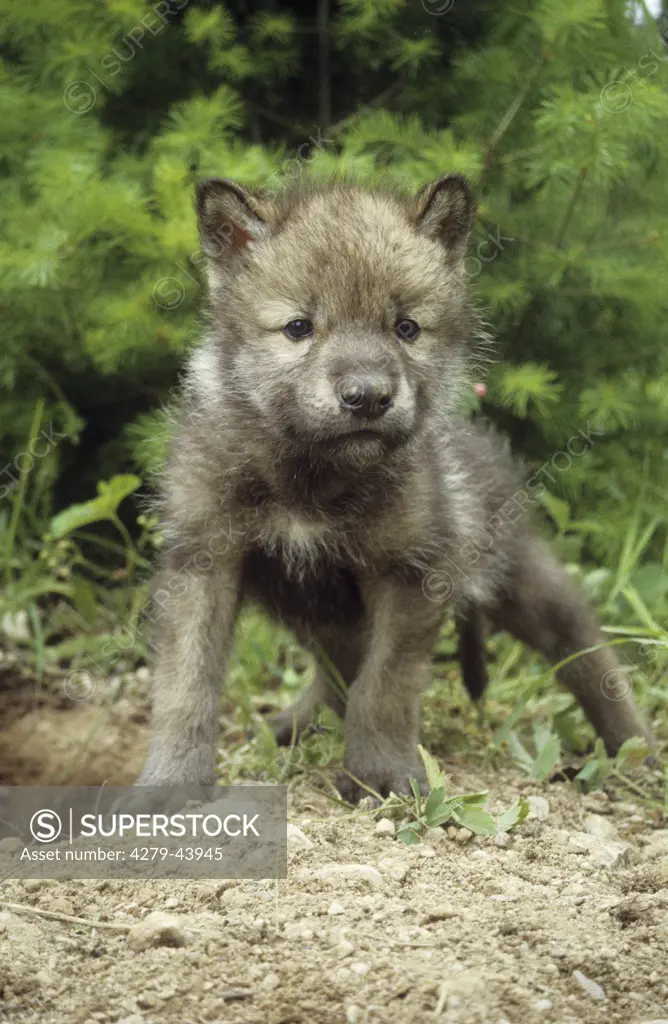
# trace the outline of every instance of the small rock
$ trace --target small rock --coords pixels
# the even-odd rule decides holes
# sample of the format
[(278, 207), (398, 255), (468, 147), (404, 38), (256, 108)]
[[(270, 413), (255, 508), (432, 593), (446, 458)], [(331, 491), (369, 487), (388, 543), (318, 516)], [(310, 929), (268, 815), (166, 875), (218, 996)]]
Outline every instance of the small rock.
[(352, 863), (353, 864), (330, 864), (316, 870), (306, 869), (300, 871), (297, 877), (304, 880), (308, 879), (331, 878), (339, 877), (354, 880), (364, 881), (373, 888), (382, 888), (384, 884), (382, 875), (377, 869), (369, 865)]
[(603, 988), (597, 983), (590, 979), (579, 970), (575, 970), (572, 975), (584, 991), (593, 1001), (605, 1001), (605, 994)]
[(270, 990), (278, 988), (281, 983), (279, 976), (271, 971), (263, 979), (261, 983), (262, 988)]
[(26, 844), (20, 838), (9, 836), (11, 837), (6, 837), (0, 840), (0, 853), (4, 853), (13, 854), (23, 850)]
[(423, 843), (415, 848), (415, 852), (417, 856), (424, 858), (432, 858), (436, 857), (436, 851), (430, 844)]
[(497, 847), (502, 848), (506, 848), (510, 846), (510, 838), (507, 833), (499, 833), (493, 837), (493, 844)]
[(15, 613), (5, 613), (1, 620), (0, 627), (2, 631), (9, 640), (16, 642), (30, 640), (30, 634), (28, 612), (25, 610), (20, 610)]
[(550, 813), (550, 808), (548, 800), (540, 796), (532, 795), (527, 797), (527, 802), (529, 806), (529, 812), (527, 816), (527, 820), (532, 819), (536, 819), (539, 821), (546, 821)]
[(364, 976), (371, 970), (370, 965), (365, 962), (361, 961), (351, 963), (350, 968), (351, 972), (355, 974), (360, 977)]
[(534, 1007), (537, 1011), (541, 1012), (548, 1011), (552, 1008), (553, 1004), (551, 1000), (547, 999), (540, 999), (535, 1002)]
[(337, 901), (333, 901), (329, 907), (327, 912), (329, 916), (336, 916), (341, 915), (345, 913), (345, 909), (341, 903)]
[(179, 906), (179, 899), (174, 897), (170, 897), (172, 898), (167, 899), (165, 903), (165, 910), (172, 910)]
[(462, 845), (470, 842), (473, 837), (473, 833), (468, 829), (464, 828), (460, 828), (456, 835), (456, 842)]
[(336, 948), (341, 957), (346, 957), (350, 955), (355, 951), (355, 947), (353, 943), (346, 939), (343, 939)]
[(176, 916), (159, 911), (150, 912), (146, 918), (131, 928), (127, 936), (127, 945), (136, 950), (142, 950), (155, 946), (182, 946), (185, 942), (185, 937), (180, 919)]
[(588, 814), (584, 819), (583, 824), (584, 830), (589, 834), (603, 840), (619, 840), (619, 836), (613, 824), (605, 818), (597, 814)]
[(141, 683), (146, 683), (150, 682), (151, 676), (150, 669), (146, 666), (141, 666), (136, 670), (135, 675), (136, 679)]
[(346, 1007), (346, 1024), (359, 1024), (362, 1018), (362, 1011), (359, 1006), (352, 1004)]
[(395, 836), (395, 826), (393, 821), (388, 818), (381, 818), (377, 823), (375, 827), (375, 831), (378, 835)]
[(615, 841), (607, 839), (601, 839), (584, 832), (575, 832), (570, 835), (568, 842), (568, 848), (577, 853), (587, 853), (591, 856), (593, 863), (600, 867), (616, 870), (628, 866), (630, 858), (630, 845), (622, 841)]
[(454, 840), (457, 838), (458, 830), (455, 826), (449, 826), (446, 831), (449, 839)]
[(449, 838), (445, 829), (439, 826), (440, 827), (430, 828), (426, 829), (423, 836), (424, 840), (430, 844), (438, 846), (449, 843)]
[(287, 824), (287, 836), (288, 846), (294, 849), (308, 849), (314, 846), (313, 841), (304, 834), (298, 827), (291, 823)]

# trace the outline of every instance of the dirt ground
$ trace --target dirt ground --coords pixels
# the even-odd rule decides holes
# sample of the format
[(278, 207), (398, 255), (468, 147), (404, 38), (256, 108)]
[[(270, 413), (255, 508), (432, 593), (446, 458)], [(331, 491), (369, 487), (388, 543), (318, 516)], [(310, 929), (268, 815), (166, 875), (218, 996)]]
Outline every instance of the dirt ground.
[[(475, 770), (462, 759), (445, 765), (457, 790), (490, 789), (492, 810), (522, 794), (532, 797), (532, 817), (507, 837), (485, 839), (439, 829), (418, 847), (405, 847), (366, 813), (348, 816), (305, 783), (296, 783), (290, 794), (289, 878), (278, 881), (4, 881), (0, 888), (0, 1019), (19, 1024), (344, 1024), (418, 1022), (516, 1024), (638, 1024), (668, 1020), (668, 830), (638, 804), (596, 793), (581, 797), (567, 784), (535, 784), (517, 773)], [(21, 751), (11, 764), (15, 783), (129, 781), (141, 760), (146, 716), (132, 699), (123, 698), (101, 724), (96, 707), (46, 704), (5, 716), (0, 750)], [(7, 903), (87, 919), (86, 925), (18, 912)], [(168, 919), (150, 918), (142, 928), (136, 927), (154, 911), (170, 915)], [(85, 755), (81, 753), (82, 736), (89, 738)]]

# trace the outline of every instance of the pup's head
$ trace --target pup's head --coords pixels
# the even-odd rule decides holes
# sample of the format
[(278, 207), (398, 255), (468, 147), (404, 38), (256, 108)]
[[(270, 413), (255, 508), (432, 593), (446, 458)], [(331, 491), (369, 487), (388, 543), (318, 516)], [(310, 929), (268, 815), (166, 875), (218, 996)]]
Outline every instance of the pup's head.
[(340, 463), (373, 461), (417, 435), (433, 417), (449, 414), (467, 381), (466, 373), (473, 319), (466, 300), (463, 260), (475, 213), (472, 195), (464, 179), (453, 173), (426, 188), (413, 200), (347, 185), (297, 191), (269, 202), (229, 181), (212, 179), (198, 186), (197, 205), (203, 250), (209, 257), (209, 279), (213, 316), (213, 335), (199, 362), (208, 369), (207, 394), (243, 409), (257, 430), (311, 455)]

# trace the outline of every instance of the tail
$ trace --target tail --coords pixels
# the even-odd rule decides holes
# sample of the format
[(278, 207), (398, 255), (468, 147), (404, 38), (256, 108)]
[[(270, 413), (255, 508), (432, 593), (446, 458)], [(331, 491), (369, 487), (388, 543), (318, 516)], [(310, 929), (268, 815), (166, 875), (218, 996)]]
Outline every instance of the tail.
[(459, 639), (458, 655), (461, 665), (463, 682), (472, 700), (477, 701), (481, 699), (487, 686), (488, 678), (486, 659), (486, 642), (484, 618), (479, 608), (471, 604), (456, 616), (456, 627)]

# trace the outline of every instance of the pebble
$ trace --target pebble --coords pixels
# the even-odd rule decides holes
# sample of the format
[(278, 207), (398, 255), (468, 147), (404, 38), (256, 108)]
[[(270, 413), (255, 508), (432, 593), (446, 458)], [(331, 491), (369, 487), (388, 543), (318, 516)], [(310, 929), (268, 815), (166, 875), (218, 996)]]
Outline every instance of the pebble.
[(605, 1000), (605, 994), (603, 988), (597, 983), (590, 979), (579, 970), (575, 970), (572, 975), (584, 991), (592, 1000), (600, 1002)]
[(336, 916), (341, 915), (345, 913), (345, 909), (341, 903), (337, 901), (333, 901), (330, 905), (327, 912), (329, 916)]
[(141, 683), (146, 683), (150, 682), (151, 678), (151, 674), (150, 669), (146, 666), (141, 666), (136, 670), (135, 675), (136, 679)]
[(432, 858), (436, 857), (436, 851), (433, 846), (423, 843), (415, 849), (416, 855), (423, 858)]
[(29, 620), (27, 611), (20, 610), (15, 613), (5, 613), (1, 621), (0, 627), (9, 640), (14, 641), (26, 641), (30, 640)]
[(281, 983), (279, 976), (271, 971), (263, 979), (261, 983), (262, 988), (272, 990), (278, 988)]
[(473, 833), (469, 830), (465, 828), (460, 828), (456, 835), (456, 842), (462, 845), (470, 842), (473, 837)]
[(172, 898), (167, 899), (165, 903), (165, 910), (172, 910), (179, 906), (179, 899), (175, 897), (170, 897)]
[(527, 802), (529, 806), (529, 812), (526, 819), (536, 819), (539, 821), (546, 821), (550, 813), (550, 808), (548, 800), (541, 796), (532, 795), (527, 797)]
[(587, 853), (591, 856), (593, 863), (597, 866), (615, 870), (628, 866), (630, 858), (630, 845), (622, 841), (615, 841), (608, 839), (602, 839), (584, 832), (574, 832), (569, 837), (567, 847), (576, 853)]
[(458, 832), (458, 829), (454, 826), (449, 826), (446, 831), (448, 838), (452, 840), (456, 840)]
[(294, 849), (308, 849), (314, 846), (314, 842), (303, 833), (298, 827), (291, 823), (287, 824), (287, 836), (288, 846)]
[(384, 884), (383, 878), (379, 871), (370, 865), (362, 864), (338, 864), (334, 863), (315, 870), (307, 869), (300, 871), (297, 877), (302, 880), (313, 879), (321, 879), (348, 878), (352, 880), (364, 881), (373, 888), (382, 888)]
[(369, 964), (365, 962), (353, 962), (350, 966), (351, 972), (361, 977), (367, 974), (371, 969)]
[(544, 1011), (548, 1011), (552, 1009), (553, 1005), (552, 1001), (548, 999), (540, 999), (535, 1002), (534, 1006), (536, 1010), (540, 1012)]
[(375, 827), (375, 831), (378, 835), (395, 836), (395, 826), (393, 821), (388, 818), (381, 818), (377, 823)]
[(353, 943), (346, 939), (344, 939), (337, 945), (337, 950), (341, 957), (346, 957), (350, 955), (355, 951), (355, 947)]
[(136, 950), (142, 950), (155, 946), (165, 945), (170, 946), (182, 946), (185, 942), (185, 937), (180, 919), (174, 915), (158, 911), (153, 911), (145, 918), (129, 930), (127, 937), (127, 945)]
[(614, 826), (610, 821), (598, 814), (591, 813), (584, 818), (583, 825), (585, 832), (597, 838), (605, 840), (610, 839), (615, 840), (619, 840), (619, 836)]
[(354, 1004), (352, 1004), (346, 1007), (346, 1024), (358, 1024), (362, 1019), (362, 1011), (360, 1007)]
[(508, 848), (510, 845), (510, 838), (507, 833), (499, 833), (493, 837), (493, 843), (496, 847), (503, 848)]
[(427, 829), (424, 834), (424, 838), (428, 843), (438, 845), (446, 844), (450, 841), (446, 830), (441, 827)]

